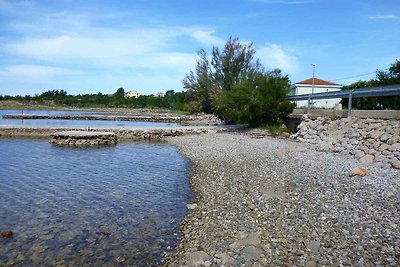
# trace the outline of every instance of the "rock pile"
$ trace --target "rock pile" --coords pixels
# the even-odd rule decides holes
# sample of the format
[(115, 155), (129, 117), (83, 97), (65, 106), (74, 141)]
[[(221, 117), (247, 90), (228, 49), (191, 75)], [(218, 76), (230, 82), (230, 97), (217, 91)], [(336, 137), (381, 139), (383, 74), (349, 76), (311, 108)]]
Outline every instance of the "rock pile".
[[(126, 128), (122, 127), (110, 128), (92, 128), (91, 132), (101, 131), (102, 132), (110, 131), (114, 132), (117, 137), (121, 139), (142, 140), (157, 140), (165, 137), (199, 134), (225, 130), (222, 128), (218, 128), (209, 126), (199, 127), (194, 126), (192, 127), (183, 127), (151, 128)], [(51, 136), (54, 132), (67, 131), (65, 130), (74, 131), (82, 131), (87, 128), (65, 128), (43, 127), (11, 127), (0, 127), (0, 136), (11, 137), (44, 137)]]
[(335, 120), (320, 117), (315, 120), (311, 120), (307, 116), (303, 116), (303, 121), (298, 127), (298, 132), (290, 137), (299, 141), (314, 144), (320, 150), (353, 155), (363, 164), (371, 163), (372, 161), (379, 162), (385, 165), (390, 165), (395, 168), (400, 169), (400, 121), (396, 120), (365, 119), (351, 118), (347, 118)]
[(100, 132), (78, 131), (65, 131), (63, 132), (57, 132), (51, 135), (53, 137), (49, 142), (52, 144), (59, 146), (95, 146), (114, 145), (117, 143), (117, 139), (116, 135), (112, 132)]

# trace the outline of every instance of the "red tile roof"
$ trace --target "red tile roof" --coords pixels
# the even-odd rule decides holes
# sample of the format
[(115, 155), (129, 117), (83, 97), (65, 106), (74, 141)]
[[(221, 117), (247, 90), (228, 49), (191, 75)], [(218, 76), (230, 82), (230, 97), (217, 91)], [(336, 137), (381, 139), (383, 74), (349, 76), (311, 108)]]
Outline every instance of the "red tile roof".
[[(314, 84), (317, 85), (340, 85), (329, 81), (323, 80), (316, 78), (314, 78)], [(310, 79), (307, 79), (303, 81), (298, 82), (295, 84), (307, 84), (312, 85), (313, 81), (313, 78), (308, 78)]]

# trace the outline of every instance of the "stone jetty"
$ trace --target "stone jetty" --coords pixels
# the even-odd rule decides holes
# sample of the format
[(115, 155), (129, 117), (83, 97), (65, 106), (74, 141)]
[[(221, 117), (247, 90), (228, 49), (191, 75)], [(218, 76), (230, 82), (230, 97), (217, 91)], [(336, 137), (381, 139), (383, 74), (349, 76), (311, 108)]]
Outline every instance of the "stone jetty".
[[(2, 115), (3, 119), (47, 119), (70, 120), (85, 120), (120, 121), (134, 121), (157, 122), (162, 122), (177, 123), (182, 121), (184, 119), (180, 116), (125, 116), (91, 115), (41, 115), (19, 114), (6, 114)], [(188, 118), (183, 118), (186, 119)]]
[(115, 145), (117, 142), (117, 138), (114, 132), (104, 132), (82, 131), (61, 131), (63, 132), (58, 132), (51, 134), (52, 139), (49, 142), (52, 144), (59, 146), (94, 146), (111, 145)]
[[(182, 126), (178, 127), (145, 127), (141, 128), (135, 127), (123, 127), (101, 128), (90, 128), (90, 132), (114, 132), (118, 139), (141, 141), (142, 140), (157, 140), (171, 136), (177, 136), (199, 134), (221, 131), (225, 131), (229, 130), (229, 127), (203, 126)], [(83, 131), (87, 130), (87, 127), (49, 127), (27, 126), (22, 127), (20, 126), (14, 126), (0, 125), (0, 137), (41, 137), (45, 138), (50, 137), (54, 132), (71, 131)]]

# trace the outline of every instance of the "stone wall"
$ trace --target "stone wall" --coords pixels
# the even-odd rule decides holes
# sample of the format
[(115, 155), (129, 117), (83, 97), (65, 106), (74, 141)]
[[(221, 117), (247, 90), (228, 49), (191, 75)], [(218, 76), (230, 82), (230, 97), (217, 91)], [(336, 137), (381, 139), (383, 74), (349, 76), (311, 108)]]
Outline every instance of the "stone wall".
[(81, 138), (76, 138), (72, 137), (66, 138), (54, 137), (48, 142), (57, 146), (104, 146), (113, 145), (117, 144), (117, 140), (115, 136), (109, 137), (103, 137)]
[[(169, 136), (178, 136), (192, 134), (196, 134), (207, 133), (211, 131), (216, 131), (216, 129), (212, 127), (178, 127), (176, 128), (150, 128), (146, 129), (132, 128), (103, 128), (89, 129), (92, 131), (110, 131), (115, 133), (118, 139), (145, 140), (157, 140)], [(60, 131), (80, 131), (87, 130), (87, 128), (65, 128), (43, 127), (0, 127), (0, 136), (7, 137), (50, 137), (54, 133)]]
[(361, 163), (377, 162), (400, 169), (400, 120), (362, 119), (353, 117), (335, 120), (319, 117), (315, 120), (311, 120), (305, 115), (302, 122), (298, 127), (298, 132), (290, 137), (298, 141), (315, 144), (317, 148), (323, 151), (328, 151), (354, 155)]

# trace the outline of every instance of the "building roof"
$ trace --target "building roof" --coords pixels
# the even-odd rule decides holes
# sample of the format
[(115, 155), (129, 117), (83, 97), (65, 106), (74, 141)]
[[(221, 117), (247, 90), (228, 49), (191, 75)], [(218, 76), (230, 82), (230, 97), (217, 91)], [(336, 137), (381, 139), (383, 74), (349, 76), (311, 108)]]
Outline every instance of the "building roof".
[[(340, 85), (329, 81), (328, 81), (316, 78), (314, 78), (314, 85), (333, 85), (338, 86)], [(312, 85), (313, 83), (313, 78), (311, 78), (295, 83), (298, 84), (303, 84)]]

